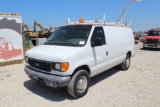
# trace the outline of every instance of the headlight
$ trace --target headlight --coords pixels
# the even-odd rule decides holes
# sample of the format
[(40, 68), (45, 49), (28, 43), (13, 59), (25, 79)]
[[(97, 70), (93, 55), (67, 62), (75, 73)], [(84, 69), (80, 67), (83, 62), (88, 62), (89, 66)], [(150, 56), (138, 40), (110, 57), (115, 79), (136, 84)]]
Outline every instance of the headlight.
[(69, 63), (65, 62), (63, 63), (56, 63), (55, 65), (55, 69), (59, 70), (63, 72), (66, 72), (67, 71), (69, 67)]
[(25, 60), (26, 60), (26, 63), (30, 62), (29, 61), (27, 56)]
[(55, 65), (55, 69), (60, 70), (61, 70), (61, 64), (60, 63), (56, 63)]

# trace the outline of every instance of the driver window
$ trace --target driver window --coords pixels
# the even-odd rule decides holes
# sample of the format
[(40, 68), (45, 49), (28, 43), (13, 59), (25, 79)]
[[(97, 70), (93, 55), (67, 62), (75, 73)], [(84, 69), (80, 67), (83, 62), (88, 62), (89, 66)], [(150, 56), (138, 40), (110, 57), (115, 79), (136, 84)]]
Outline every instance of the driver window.
[(104, 31), (102, 27), (95, 27), (94, 32), (93, 30), (93, 34), (91, 40), (91, 44), (95, 38), (101, 38), (104, 46), (106, 43), (105, 38)]

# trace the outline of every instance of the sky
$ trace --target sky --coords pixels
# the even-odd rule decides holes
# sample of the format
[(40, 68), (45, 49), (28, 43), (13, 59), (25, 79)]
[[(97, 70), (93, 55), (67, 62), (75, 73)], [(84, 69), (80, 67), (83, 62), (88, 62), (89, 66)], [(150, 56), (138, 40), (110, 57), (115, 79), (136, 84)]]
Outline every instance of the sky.
[[(107, 15), (106, 16), (106, 21), (109, 22), (113, 22), (117, 21), (117, 20), (129, 1), (130, 0), (1, 0), (0, 3), (0, 12), (9, 13), (17, 13), (21, 14), (22, 18), (22, 22), (30, 26), (31, 29), (33, 29), (33, 25), (35, 20), (39, 23), (45, 28), (49, 28), (51, 26), (56, 26), (56, 27), (64, 25), (67, 23), (67, 19), (70, 18), (72, 22), (73, 21), (78, 21), (80, 17), (81, 18), (85, 20), (99, 20), (103, 19), (103, 14)], [(123, 23), (128, 23), (132, 22), (132, 27), (133, 31), (139, 32), (140, 31), (144, 31), (148, 30), (152, 28), (160, 28), (160, 0), (143, 0), (140, 2), (132, 2), (126, 11), (123, 16)]]

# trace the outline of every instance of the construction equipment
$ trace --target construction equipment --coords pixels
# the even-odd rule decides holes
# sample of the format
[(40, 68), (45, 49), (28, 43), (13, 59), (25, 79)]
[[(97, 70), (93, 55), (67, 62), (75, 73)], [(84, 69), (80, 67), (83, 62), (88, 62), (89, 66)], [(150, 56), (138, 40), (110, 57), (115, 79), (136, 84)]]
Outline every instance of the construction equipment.
[[(45, 30), (42, 25), (35, 21), (34, 22), (34, 27), (33, 31), (30, 31), (30, 29), (28, 25), (24, 24), (22, 24), (23, 37), (24, 36), (25, 37), (24, 42), (23, 41), (25, 48), (27, 46), (28, 48), (28, 42), (29, 40), (29, 45), (30, 47), (39, 45), (43, 44), (46, 40), (46, 38), (47, 38), (51, 35), (52, 31), (56, 29), (56, 27), (52, 27), (52, 26), (48, 29), (46, 28)], [(40, 29), (38, 32), (36, 29), (37, 25)], [(26, 32), (25, 30), (26, 28)]]
[(51, 33), (51, 32), (53, 28), (52, 25), (48, 30), (47, 28), (43, 30), (45, 31), (43, 32), (47, 33)]
[(38, 32), (39, 36), (43, 36), (45, 33), (43, 26), (36, 21), (34, 21), (34, 30), (32, 31), (37, 31), (36, 28), (36, 26), (40, 26), (38, 27), (42, 30)]
[(24, 32), (24, 28), (26, 28), (28, 32), (29, 30), (30, 32), (30, 30), (29, 26), (23, 23), (22, 26), (22, 32)]
[[(23, 23), (22, 26), (22, 31), (23, 35), (25, 38), (32, 37), (38, 37), (39, 33), (38, 35), (38, 32), (34, 31), (30, 31), (30, 27), (27, 25)], [(28, 29), (25, 31), (24, 28)]]
[[(36, 32), (38, 32), (38, 36), (40, 37), (44, 37), (48, 38), (52, 32), (53, 29), (56, 29), (56, 27), (52, 28), (52, 26), (48, 29), (44, 29), (44, 28), (41, 24), (36, 21), (34, 21), (34, 31)], [(38, 31), (36, 30), (36, 26), (38, 26), (40, 29), (40, 31)]]
[(6, 60), (17, 56), (22, 55), (22, 53), (21, 49), (15, 49), (11, 41), (8, 43), (7, 41), (6, 43), (3, 37), (0, 37), (0, 58), (2, 58)]

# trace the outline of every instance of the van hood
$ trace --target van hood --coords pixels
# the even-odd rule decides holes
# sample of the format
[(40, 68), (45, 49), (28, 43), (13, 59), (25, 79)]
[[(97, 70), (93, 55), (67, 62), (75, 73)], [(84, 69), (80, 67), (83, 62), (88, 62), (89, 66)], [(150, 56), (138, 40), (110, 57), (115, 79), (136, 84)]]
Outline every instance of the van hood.
[[(69, 60), (71, 59), (66, 59), (64, 58), (72, 52), (73, 54), (73, 51), (77, 51), (81, 49), (81, 47), (73, 47), (63, 46), (47, 45), (39, 45), (41, 46), (37, 46), (31, 49), (26, 52), (26, 56), (31, 58), (43, 60), (50, 61), (57, 61), (57, 62), (65, 60)], [(73, 56), (72, 58), (74, 58)]]

